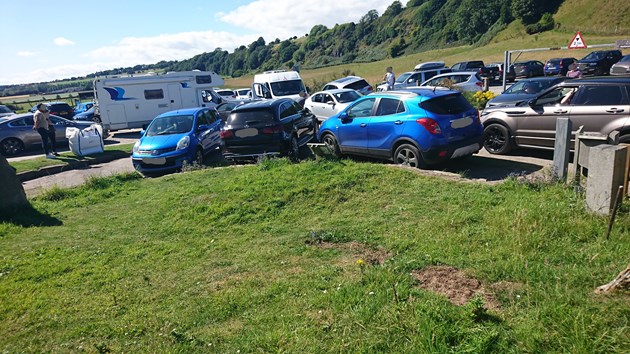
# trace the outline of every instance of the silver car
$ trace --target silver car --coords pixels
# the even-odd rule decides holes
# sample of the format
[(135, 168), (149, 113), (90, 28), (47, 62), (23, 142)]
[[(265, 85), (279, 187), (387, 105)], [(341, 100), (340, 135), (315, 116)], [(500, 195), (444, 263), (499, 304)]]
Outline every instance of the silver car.
[(433, 87), (438, 86), (447, 86), (451, 85), (463, 91), (481, 91), (483, 88), (483, 81), (477, 72), (473, 71), (462, 71), (458, 72), (455, 72), (437, 75), (419, 85), (422, 86), (429, 86)]
[[(29, 149), (36, 148), (41, 148), (42, 141), (38, 132), (33, 129), (33, 113), (26, 113), (0, 118), (0, 153), (6, 156), (19, 154)], [(51, 115), (50, 119), (54, 125), (56, 133), (56, 140), (58, 144), (67, 142), (66, 131), (66, 127), (75, 127), (81, 129), (86, 128), (95, 123), (90, 121), (72, 121), (56, 116)], [(103, 138), (108, 137), (108, 132), (103, 132)]]
[(486, 108), (481, 114), (481, 121), (484, 126), (484, 146), (491, 154), (506, 154), (515, 147), (554, 150), (556, 122), (558, 117), (566, 117), (572, 121), (573, 133), (582, 125), (585, 132), (592, 132), (607, 135), (614, 131), (620, 131), (620, 143), (630, 143), (630, 77), (611, 77), (607, 78), (575, 79), (562, 82), (544, 91), (529, 101), (520, 103), (515, 106), (498, 106)]
[(630, 55), (626, 55), (617, 62), (618, 63), (613, 64), (610, 70), (610, 75), (630, 75)]
[(317, 118), (321, 122), (343, 110), (346, 107), (357, 99), (363, 95), (354, 90), (350, 89), (335, 89), (333, 90), (317, 92), (307, 98), (304, 104), (304, 107), (309, 109)]

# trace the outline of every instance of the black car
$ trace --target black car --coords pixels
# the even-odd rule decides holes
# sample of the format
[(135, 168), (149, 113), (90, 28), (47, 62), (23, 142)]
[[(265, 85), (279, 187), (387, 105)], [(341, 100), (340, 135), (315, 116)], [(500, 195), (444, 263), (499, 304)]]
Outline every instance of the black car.
[(576, 63), (580, 72), (584, 75), (605, 75), (609, 73), (611, 67), (622, 58), (622, 54), (620, 50), (604, 50), (602, 51), (593, 51)]
[(534, 60), (519, 62), (513, 64), (516, 76), (519, 77), (528, 77), (528, 78), (536, 76), (544, 76), (544, 65), (541, 61)]
[[(64, 102), (48, 102), (50, 103), (45, 103), (48, 108), (49, 114), (59, 116), (67, 119), (72, 120), (74, 115), (74, 109), (68, 104)], [(33, 106), (29, 112), (33, 112), (37, 111), (37, 105)]]
[(278, 155), (287, 156), (293, 160), (297, 160), (299, 153), (299, 147), (308, 143), (316, 135), (317, 120), (315, 116), (306, 109), (301, 108), (292, 98), (280, 98), (253, 102), (241, 105), (232, 110), (221, 132), (223, 154), (228, 162), (236, 160), (254, 159), (263, 156), (273, 156)]

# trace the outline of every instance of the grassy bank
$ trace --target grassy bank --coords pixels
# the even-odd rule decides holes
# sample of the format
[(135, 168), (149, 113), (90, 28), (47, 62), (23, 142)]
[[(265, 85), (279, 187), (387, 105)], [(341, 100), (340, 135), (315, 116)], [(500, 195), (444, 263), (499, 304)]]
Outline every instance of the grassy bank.
[[(271, 160), (257, 166), (212, 169), (141, 180), (134, 174), (92, 180), (79, 189), (54, 189), (33, 202), (34, 209), (0, 225), (0, 350), (10, 352), (315, 352), (521, 352), (622, 353), (630, 349), (628, 295), (596, 296), (592, 291), (626, 267), (630, 244), (627, 239), (630, 218), (624, 209), (608, 242), (602, 239), (608, 220), (585, 213), (582, 200), (564, 187), (510, 182), (493, 186), (444, 180), (380, 164), (320, 160), (291, 164), (284, 160)], [(485, 301), (478, 297), (468, 304), (458, 307), (439, 294), (421, 289), (413, 274), (442, 265), (452, 266), (482, 283), (487, 296)], [(480, 305), (485, 302), (492, 310), (484, 311)]]

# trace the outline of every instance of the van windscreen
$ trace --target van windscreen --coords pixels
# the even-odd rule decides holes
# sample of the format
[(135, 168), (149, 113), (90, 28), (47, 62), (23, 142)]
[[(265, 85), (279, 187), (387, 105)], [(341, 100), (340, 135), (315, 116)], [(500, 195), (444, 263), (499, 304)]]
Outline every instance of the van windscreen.
[(306, 91), (303, 84), (302, 80), (284, 80), (286, 81), (271, 82), (271, 90), (274, 96), (280, 96), (297, 95), (301, 91)]

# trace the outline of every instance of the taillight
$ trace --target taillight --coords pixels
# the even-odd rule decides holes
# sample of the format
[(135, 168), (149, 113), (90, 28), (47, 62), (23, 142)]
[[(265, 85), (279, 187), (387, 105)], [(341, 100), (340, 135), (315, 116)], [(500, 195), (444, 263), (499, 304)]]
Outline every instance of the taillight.
[(416, 122), (422, 125), (429, 133), (434, 134), (441, 134), (441, 129), (436, 121), (432, 119), (428, 118), (421, 118), (416, 120)]
[(272, 134), (282, 132), (284, 129), (282, 125), (275, 125), (277, 126), (267, 127), (263, 128), (262, 133), (265, 134)]
[(223, 139), (231, 138), (234, 137), (234, 132), (231, 130), (222, 130), (220, 133), (220, 137)]
[(475, 84), (480, 87), (483, 87), (483, 83), (481, 81), (477, 81)]
[(481, 111), (477, 110), (477, 115), (475, 117), (475, 122), (480, 125), (481, 124), (480, 119)]

